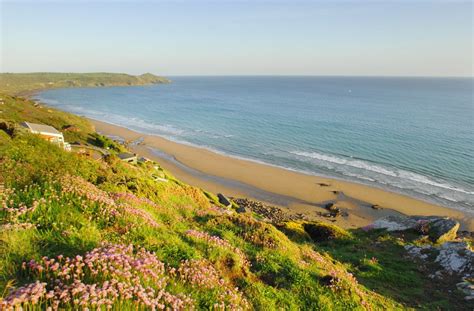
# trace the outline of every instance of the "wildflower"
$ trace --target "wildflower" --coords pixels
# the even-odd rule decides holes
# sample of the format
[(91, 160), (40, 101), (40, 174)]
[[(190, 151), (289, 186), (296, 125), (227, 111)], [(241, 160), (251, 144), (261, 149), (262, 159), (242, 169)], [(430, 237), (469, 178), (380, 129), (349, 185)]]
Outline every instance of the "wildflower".
[(213, 236), (208, 234), (208, 233), (196, 230), (188, 230), (186, 233), (187, 236), (200, 240), (204, 241), (211, 245), (225, 249), (227, 249), (237, 254), (242, 260), (245, 265), (249, 266), (251, 264), (250, 263), (245, 254), (238, 248), (233, 246), (227, 241), (217, 236)]
[[(81, 256), (70, 257), (58, 256), (54, 258), (43, 257), (39, 262), (32, 260), (24, 265), (36, 278), (47, 280), (48, 283), (35, 282), (14, 290), (0, 303), (0, 309), (14, 310), (41, 302), (54, 310), (60, 308), (75, 309), (89, 307), (111, 309), (115, 303), (125, 301), (132, 301), (140, 308), (162, 309), (168, 307), (175, 310), (190, 309), (194, 303), (189, 297), (182, 295), (176, 295), (166, 292), (167, 278), (164, 264), (156, 258), (155, 254), (142, 248), (136, 249), (131, 245), (105, 244)], [(153, 284), (153, 288), (145, 284)]]

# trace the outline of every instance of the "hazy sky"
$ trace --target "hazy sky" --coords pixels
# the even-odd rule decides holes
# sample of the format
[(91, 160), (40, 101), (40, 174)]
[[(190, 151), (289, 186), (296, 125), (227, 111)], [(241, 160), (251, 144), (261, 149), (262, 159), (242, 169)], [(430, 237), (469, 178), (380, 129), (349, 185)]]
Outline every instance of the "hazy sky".
[(473, 71), (473, 9), (471, 1), (412, 0), (388, 1), (291, 1), (105, 1), (1, 1), (1, 72), (60, 71), (88, 72), (99, 71), (138, 73), (148, 72), (167, 75), (193, 74), (220, 75), (224, 74), (343, 75), (471, 76)]

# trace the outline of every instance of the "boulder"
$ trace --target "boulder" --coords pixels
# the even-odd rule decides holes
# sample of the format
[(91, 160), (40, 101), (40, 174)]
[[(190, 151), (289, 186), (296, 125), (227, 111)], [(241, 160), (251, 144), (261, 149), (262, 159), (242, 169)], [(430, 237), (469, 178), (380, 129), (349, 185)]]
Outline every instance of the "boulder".
[(439, 263), (444, 269), (444, 270), (450, 274), (464, 274), (469, 277), (473, 277), (474, 261), (474, 253), (469, 248), (467, 242), (446, 242), (439, 247), (439, 253), (435, 260), (435, 262)]
[(386, 216), (375, 221), (370, 227), (372, 229), (385, 229), (390, 232), (395, 231), (402, 231), (411, 229), (415, 229), (419, 223), (417, 221), (409, 217), (405, 216)]
[(219, 200), (219, 204), (220, 203), (225, 206), (227, 207), (231, 207), (232, 205), (231, 201), (224, 195), (220, 193), (218, 194), (217, 195)]
[(326, 204), (325, 203), (324, 208), (330, 212), (326, 214), (325, 213), (325, 217), (337, 217), (342, 215), (340, 208), (337, 207), (334, 203), (330, 202)]
[(335, 209), (337, 207), (334, 205), (335, 204), (331, 202), (326, 204), (325, 203), (324, 208), (330, 211)]
[(246, 213), (246, 211), (245, 207), (241, 206), (240, 206), (236, 209), (237, 213)]
[(459, 222), (449, 218), (441, 218), (436, 220), (430, 221), (428, 225), (428, 235), (432, 242), (437, 243), (441, 243), (455, 239), (460, 225)]
[(377, 220), (366, 228), (369, 229), (385, 229), (388, 231), (396, 231), (415, 230), (422, 234), (428, 234), (432, 242), (441, 243), (455, 239), (460, 225), (457, 221), (446, 217), (432, 216), (392, 216), (394, 215), (381, 218)]
[(435, 249), (431, 247), (431, 245), (418, 246), (414, 245), (405, 245), (404, 247), (407, 251), (407, 252), (410, 257), (418, 258), (424, 260), (428, 259), (430, 253)]
[(457, 289), (461, 291), (466, 295), (465, 299), (467, 300), (471, 300), (474, 299), (474, 284), (469, 281), (468, 279), (464, 278), (462, 282), (455, 284), (457, 285)]

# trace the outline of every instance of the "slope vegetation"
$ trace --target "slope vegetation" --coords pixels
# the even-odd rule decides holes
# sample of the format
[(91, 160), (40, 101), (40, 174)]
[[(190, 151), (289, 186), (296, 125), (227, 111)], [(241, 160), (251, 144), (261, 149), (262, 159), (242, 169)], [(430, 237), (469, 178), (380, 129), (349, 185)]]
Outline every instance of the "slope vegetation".
[[(466, 307), (458, 296), (432, 287), (430, 282), (411, 260), (405, 258), (403, 245), (411, 237), (390, 235), (381, 231), (366, 232), (359, 230), (348, 232), (334, 226), (296, 222), (274, 225), (260, 221), (258, 216), (250, 213), (240, 214), (219, 204), (215, 196), (200, 189), (181, 183), (155, 163), (149, 162), (133, 165), (120, 161), (113, 151), (121, 148), (108, 141), (111, 153), (99, 161), (75, 152), (67, 152), (35, 136), (17, 131), (15, 125), (20, 119), (47, 123), (61, 128), (65, 125), (78, 127), (71, 137), (84, 143), (100, 143), (87, 121), (69, 114), (35, 106), (32, 102), (4, 95), (5, 104), (1, 106), (4, 124), (0, 134), (0, 309), (13, 310), (21, 307), (28, 310), (53, 309), (102, 309), (125, 310), (172, 309), (179, 310), (202, 309), (237, 310), (390, 310), (418, 308), (427, 309), (462, 309)], [(324, 239), (320, 232), (327, 232), (330, 238)], [(156, 175), (164, 177), (157, 181)]]

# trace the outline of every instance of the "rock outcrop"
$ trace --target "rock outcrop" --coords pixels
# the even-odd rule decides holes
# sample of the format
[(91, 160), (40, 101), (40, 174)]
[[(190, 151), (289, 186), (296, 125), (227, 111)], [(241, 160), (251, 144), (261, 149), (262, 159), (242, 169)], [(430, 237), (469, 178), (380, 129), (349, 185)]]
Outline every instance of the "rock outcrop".
[(463, 278), (463, 281), (458, 283), (456, 287), (459, 290), (465, 294), (465, 300), (472, 301), (470, 300), (474, 300), (474, 285), (472, 282), (465, 278)]
[(436, 246), (428, 245), (419, 246), (413, 245), (406, 245), (405, 248), (407, 251), (408, 255), (414, 259), (419, 260), (422, 265), (429, 266), (433, 266), (438, 267), (428, 276), (433, 279), (442, 279), (446, 276), (459, 278), (461, 282), (457, 283), (456, 287), (464, 293), (466, 301), (474, 299), (474, 285), (471, 283), (474, 276), (474, 253), (466, 242), (457, 242), (446, 242), (441, 245)]
[(366, 230), (375, 229), (384, 229), (390, 232), (398, 231), (413, 230), (417, 231), (421, 234), (429, 236), (430, 240), (434, 243), (441, 243), (453, 240), (456, 238), (457, 232), (460, 226), (459, 222), (447, 217), (429, 216), (403, 216), (389, 216), (381, 218), (365, 228)]
[(456, 235), (460, 225), (458, 222), (448, 218), (438, 219), (433, 221), (429, 223), (428, 228), (428, 234), (431, 240), (435, 243), (440, 243), (452, 240), (456, 238)]
[(435, 247), (439, 252), (438, 256), (436, 257), (435, 262), (439, 263), (447, 273), (451, 274), (466, 274), (463, 276), (474, 276), (474, 253), (469, 248), (466, 242), (447, 242), (438, 247)]
[(402, 231), (416, 228), (418, 224), (416, 220), (406, 216), (387, 216), (377, 220), (372, 224), (368, 226), (368, 229), (385, 229), (390, 232), (397, 231)]

